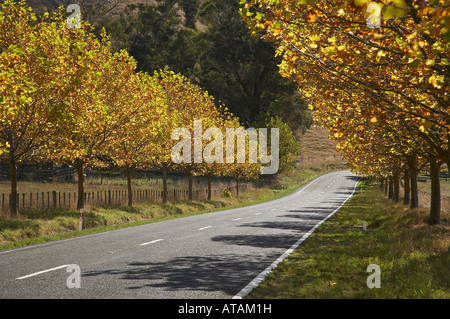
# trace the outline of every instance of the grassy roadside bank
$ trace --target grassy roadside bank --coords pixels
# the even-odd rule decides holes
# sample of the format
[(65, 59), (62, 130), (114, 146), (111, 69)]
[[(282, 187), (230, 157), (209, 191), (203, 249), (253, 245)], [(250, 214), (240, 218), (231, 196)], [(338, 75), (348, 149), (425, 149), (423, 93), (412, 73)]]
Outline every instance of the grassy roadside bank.
[[(428, 213), (423, 209), (410, 210), (401, 204), (394, 204), (382, 195), (376, 182), (368, 180), (363, 181), (363, 194), (357, 193), (337, 214), (319, 227), (311, 237), (273, 271), (259, 287), (252, 291), (248, 298), (259, 299), (268, 298), (291, 299), (330, 299), (337, 298), (360, 299), (372, 298), (387, 299), (416, 299), (450, 298), (450, 227), (445, 225), (435, 226), (427, 226)], [(374, 272), (367, 272), (367, 267), (373, 263), (380, 267), (380, 288), (368, 288), (367, 281)], [(367, 230), (362, 232), (362, 222), (366, 220)], [(372, 282), (373, 276), (368, 280)]]
[(79, 212), (74, 210), (60, 210), (50, 209), (42, 210), (34, 209), (22, 212), (18, 218), (0, 218), (0, 250), (80, 236), (122, 228), (136, 226), (148, 223), (220, 210), (252, 205), (275, 199), (287, 195), (302, 185), (315, 178), (332, 170), (324, 167), (319, 169), (306, 169), (298, 170), (293, 174), (280, 176), (276, 183), (279, 187), (274, 188), (266, 187), (251, 189), (240, 194), (239, 198), (217, 198), (209, 201), (177, 202), (165, 204), (140, 203), (131, 208), (124, 206), (114, 206), (106, 208), (93, 208), (84, 212), (83, 225), (83, 230), (78, 232), (79, 218)]

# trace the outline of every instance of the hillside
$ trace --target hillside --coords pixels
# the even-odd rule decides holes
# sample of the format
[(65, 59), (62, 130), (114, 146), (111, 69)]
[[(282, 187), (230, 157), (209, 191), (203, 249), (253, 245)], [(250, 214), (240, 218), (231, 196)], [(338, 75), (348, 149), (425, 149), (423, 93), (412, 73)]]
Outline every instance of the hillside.
[(318, 125), (317, 129), (312, 127), (306, 131), (306, 133), (300, 137), (300, 145), (301, 149), (298, 163), (300, 166), (313, 167), (324, 165), (342, 165), (346, 163), (342, 159), (340, 154), (336, 152), (336, 147), (337, 143), (328, 138), (328, 131)]
[(112, 14), (119, 12), (127, 5), (132, 4), (142, 3), (146, 4), (155, 3), (155, 0), (93, 0), (89, 1), (83, 0), (76, 1), (72, 0), (26, 0), (25, 2), (37, 12), (49, 12), (57, 10), (61, 6), (67, 6), (73, 3), (79, 3), (81, 7), (91, 6), (105, 10)]

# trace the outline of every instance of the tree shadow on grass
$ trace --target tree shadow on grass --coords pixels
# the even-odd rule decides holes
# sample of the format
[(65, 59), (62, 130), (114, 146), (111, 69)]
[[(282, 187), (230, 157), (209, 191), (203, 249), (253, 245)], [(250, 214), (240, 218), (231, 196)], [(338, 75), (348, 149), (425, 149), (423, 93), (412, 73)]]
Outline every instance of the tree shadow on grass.
[(444, 291), (449, 292), (450, 282), (450, 276), (448, 275), (448, 271), (450, 268), (450, 247), (447, 251), (438, 254), (432, 255), (428, 257), (428, 261), (431, 266), (432, 270), (431, 275), (434, 279), (433, 283), (437, 286)]

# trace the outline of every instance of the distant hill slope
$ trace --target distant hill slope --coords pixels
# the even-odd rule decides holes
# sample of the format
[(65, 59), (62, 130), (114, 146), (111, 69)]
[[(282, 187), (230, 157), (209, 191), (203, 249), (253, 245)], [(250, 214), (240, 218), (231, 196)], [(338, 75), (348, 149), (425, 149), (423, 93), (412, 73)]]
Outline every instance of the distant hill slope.
[(329, 134), (327, 130), (319, 126), (315, 130), (312, 126), (304, 135), (300, 136), (300, 156), (297, 164), (304, 167), (315, 167), (323, 165), (344, 165), (345, 163), (340, 154), (336, 152), (336, 147), (337, 143), (328, 138)]
[(142, 3), (147, 4), (151, 4), (157, 2), (154, 0), (89, 0), (91, 1), (83, 0), (78, 1), (74, 0), (25, 0), (25, 2), (37, 12), (44, 12), (48, 11), (51, 12), (57, 10), (61, 6), (67, 6), (70, 4), (79, 2), (82, 7), (85, 4), (92, 4), (101, 3), (102, 6), (114, 6), (114, 10), (110, 13), (116, 13), (123, 9), (126, 5), (133, 4)]

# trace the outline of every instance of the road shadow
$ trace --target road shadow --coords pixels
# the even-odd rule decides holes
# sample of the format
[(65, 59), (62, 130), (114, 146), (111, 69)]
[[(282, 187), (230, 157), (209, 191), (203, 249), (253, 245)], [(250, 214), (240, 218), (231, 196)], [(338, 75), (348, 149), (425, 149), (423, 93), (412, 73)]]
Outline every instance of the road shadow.
[(274, 221), (266, 222), (248, 223), (237, 226), (238, 227), (254, 227), (265, 228), (285, 230), (291, 230), (297, 232), (301, 232), (301, 233), (309, 231), (317, 222), (317, 221), (306, 219), (302, 220), (296, 221)]
[(343, 191), (333, 192), (333, 194), (345, 195), (345, 198), (349, 197), (353, 192), (353, 188), (351, 191)]
[[(200, 295), (208, 296), (207, 292), (221, 292), (233, 297), (236, 294), (283, 253), (299, 240), (303, 234), (311, 229), (318, 220), (294, 221), (287, 221), (247, 223), (235, 227), (252, 227), (285, 230), (280, 233), (274, 233), (226, 235), (218, 235), (211, 238), (213, 244), (238, 247), (248, 246), (252, 249), (237, 248), (237, 252), (243, 250), (245, 254), (230, 253), (202, 256), (188, 256), (176, 257), (164, 262), (150, 262), (143, 260), (130, 262), (117, 269), (108, 269), (96, 271), (87, 271), (82, 274), (86, 279), (96, 277), (113, 276), (115, 280), (126, 282), (125, 287), (129, 290), (150, 289), (147, 295), (157, 295), (157, 288), (176, 296), (188, 290), (183, 296)], [(225, 252), (231, 250), (224, 248)]]
[(343, 177), (345, 178), (352, 181), (356, 182), (360, 180), (360, 177), (359, 176), (351, 175), (347, 175)]
[(310, 220), (319, 221), (323, 219), (338, 208), (341, 203), (332, 201), (334, 202), (325, 202), (333, 205), (326, 206), (322, 207), (302, 207), (297, 209), (293, 209), (286, 211), (288, 214), (278, 216), (281, 217), (292, 218), (296, 218), (302, 220)]
[(211, 241), (224, 243), (228, 245), (250, 246), (263, 249), (276, 248), (283, 248), (287, 249), (295, 243), (300, 237), (293, 234), (289, 235), (276, 235), (273, 234), (269, 235), (222, 235), (213, 237)]
[(278, 217), (287, 218), (293, 218), (303, 220), (313, 221), (316, 223), (324, 219), (327, 215), (333, 211), (324, 210), (321, 214), (310, 213), (306, 211), (292, 211), (294, 212), (298, 212), (298, 214), (291, 214), (281, 215)]
[(320, 217), (324, 214), (331, 212), (337, 208), (336, 206), (326, 206), (322, 207), (302, 207), (298, 209), (295, 209), (287, 210), (287, 212), (292, 213), (296, 213), (300, 214), (298, 216), (300, 217), (304, 215), (311, 215)]
[[(172, 258), (169, 262), (149, 262), (137, 261), (128, 263), (123, 269), (113, 269), (101, 271), (92, 271), (83, 273), (83, 277), (112, 276), (118, 277), (120, 280), (129, 281), (128, 289), (134, 290), (152, 288), (158, 288), (167, 291), (182, 293), (182, 291), (194, 291), (196, 296), (202, 295), (202, 292), (215, 292), (219, 291), (231, 296), (233, 296), (237, 293), (251, 280), (271, 263), (274, 259), (279, 257), (274, 255), (262, 257), (253, 256), (244, 261), (241, 255), (229, 254), (218, 256), (193, 256)], [(186, 292), (186, 299), (188, 295)]]
[(345, 199), (345, 198), (341, 199), (338, 199), (321, 202), (324, 204), (330, 204), (335, 206), (333, 210), (337, 209), (339, 207), (344, 203)]

